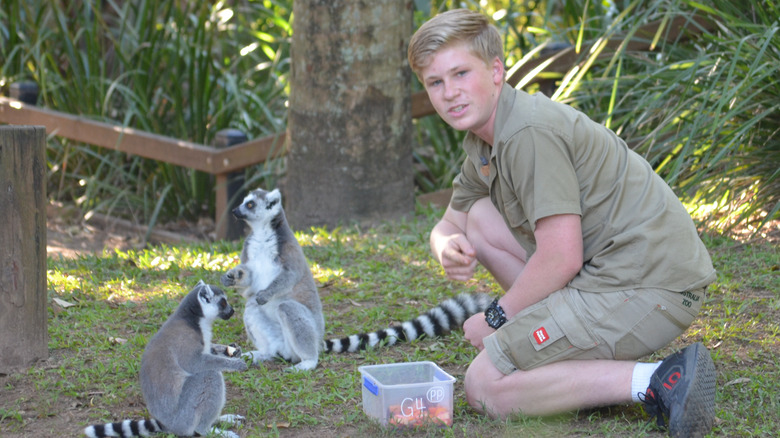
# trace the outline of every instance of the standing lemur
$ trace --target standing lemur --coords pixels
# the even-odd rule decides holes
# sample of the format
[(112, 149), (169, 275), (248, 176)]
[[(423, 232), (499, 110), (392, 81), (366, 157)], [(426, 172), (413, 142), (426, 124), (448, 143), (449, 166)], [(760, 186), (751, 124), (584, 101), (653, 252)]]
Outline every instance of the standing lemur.
[(142, 420), (125, 420), (121, 422), (93, 425), (83, 430), (88, 437), (120, 437), (147, 436), (156, 432), (164, 432), (182, 436), (205, 435), (211, 433), (230, 438), (238, 438), (237, 434), (214, 427), (215, 423), (234, 423), (244, 419), (237, 415), (220, 415), (225, 402), (225, 387), (222, 371), (245, 371), (248, 365), (238, 356), (241, 350), (223, 345), (212, 344), (212, 323), (217, 318), (228, 320), (235, 312), (228, 303), (224, 291), (201, 281), (185, 297), (176, 310), (149, 341), (141, 358), (140, 380), (143, 396), (152, 419)]
[(223, 286), (238, 286), (247, 300), (244, 318), (246, 331), (256, 350), (246, 353), (255, 363), (280, 357), (297, 364), (294, 369), (303, 370), (316, 368), (319, 352), (352, 352), (380, 344), (391, 345), (399, 341), (411, 341), (422, 336), (440, 336), (460, 327), (471, 315), (484, 311), (490, 302), (488, 294), (463, 294), (455, 298), (446, 300), (425, 314), (394, 327), (323, 342), (324, 332), (324, 321), (321, 304), (315, 283), (305, 256), (286, 220), (279, 190), (266, 191), (256, 188), (246, 196), (241, 205), (233, 210), (234, 216), (247, 222), (251, 230), (245, 241), (241, 255), (241, 264), (227, 272), (221, 279)]

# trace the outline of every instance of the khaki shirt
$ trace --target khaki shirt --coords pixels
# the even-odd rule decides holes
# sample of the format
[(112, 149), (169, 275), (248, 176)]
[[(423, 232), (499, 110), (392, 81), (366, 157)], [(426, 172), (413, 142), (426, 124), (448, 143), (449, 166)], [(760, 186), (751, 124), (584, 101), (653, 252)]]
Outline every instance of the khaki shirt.
[[(450, 205), (455, 210), (467, 212), (476, 200), (489, 196), (515, 237), (530, 257), (536, 249), (534, 234), (536, 221), (553, 214), (576, 214), (581, 216), (584, 250), (584, 266), (568, 285), (584, 291), (600, 292), (649, 287), (681, 292), (703, 287), (715, 280), (715, 274), (710, 257), (689, 215), (675, 194), (643, 158), (628, 148), (624, 141), (607, 128), (567, 105), (551, 101), (542, 94), (530, 95), (505, 84), (500, 95), (494, 126), (494, 148), (469, 132), (463, 142), (467, 157), (453, 183), (453, 194)], [(489, 175), (482, 174), (483, 162), (488, 162)]]

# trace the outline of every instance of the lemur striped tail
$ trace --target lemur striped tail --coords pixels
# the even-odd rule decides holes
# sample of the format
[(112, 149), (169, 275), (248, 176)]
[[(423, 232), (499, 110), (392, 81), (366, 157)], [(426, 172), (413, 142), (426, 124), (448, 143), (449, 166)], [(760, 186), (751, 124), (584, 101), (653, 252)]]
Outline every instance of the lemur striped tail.
[(444, 335), (460, 327), (468, 318), (476, 313), (484, 311), (493, 299), (487, 294), (479, 293), (477, 294), (462, 294), (454, 298), (448, 299), (424, 314), (395, 326), (369, 333), (357, 334), (338, 339), (326, 340), (323, 351), (339, 353), (359, 351), (383, 343), (387, 345), (393, 345), (398, 342), (411, 341), (426, 335), (432, 337)]
[(148, 419), (144, 420), (125, 420), (121, 422), (108, 423), (89, 426), (83, 432), (90, 438), (115, 437), (127, 438), (134, 437), (146, 437), (150, 436), (154, 433), (162, 432), (162, 427), (158, 421), (154, 419)]

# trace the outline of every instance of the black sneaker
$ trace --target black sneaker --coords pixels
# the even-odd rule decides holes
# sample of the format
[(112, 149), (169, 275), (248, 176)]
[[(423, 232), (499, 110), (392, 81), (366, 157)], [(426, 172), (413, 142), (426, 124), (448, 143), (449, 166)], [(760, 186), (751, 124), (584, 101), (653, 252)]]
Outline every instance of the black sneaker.
[(708, 350), (702, 343), (696, 343), (666, 358), (652, 376), (649, 386), (645, 394), (640, 394), (646, 411), (651, 417), (656, 417), (658, 426), (665, 427), (664, 417), (668, 419), (669, 434), (673, 437), (702, 437), (711, 431), (715, 414), (716, 371)]

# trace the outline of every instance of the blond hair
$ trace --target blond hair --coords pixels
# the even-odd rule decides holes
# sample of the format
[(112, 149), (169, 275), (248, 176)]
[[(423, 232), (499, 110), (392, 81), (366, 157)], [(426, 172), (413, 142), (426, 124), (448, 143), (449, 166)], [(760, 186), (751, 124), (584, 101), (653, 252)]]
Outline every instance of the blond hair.
[(432, 56), (442, 49), (458, 43), (466, 43), (473, 54), (488, 64), (497, 58), (504, 63), (503, 46), (498, 29), (488, 21), (487, 17), (482, 14), (466, 9), (453, 9), (437, 15), (422, 25), (412, 37), (408, 49), (408, 59), (411, 69), (417, 74), (430, 63)]

